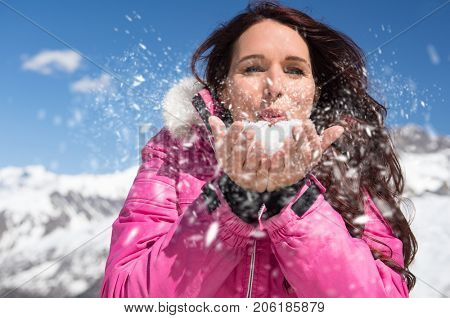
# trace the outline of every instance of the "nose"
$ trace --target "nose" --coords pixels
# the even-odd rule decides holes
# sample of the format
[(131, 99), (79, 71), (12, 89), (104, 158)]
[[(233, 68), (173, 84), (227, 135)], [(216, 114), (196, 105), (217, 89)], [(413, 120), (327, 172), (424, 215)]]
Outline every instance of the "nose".
[(273, 102), (284, 95), (284, 90), (282, 76), (276, 70), (274, 70), (268, 73), (266, 78), (265, 79), (264, 100), (265, 99), (268, 105), (272, 104)]

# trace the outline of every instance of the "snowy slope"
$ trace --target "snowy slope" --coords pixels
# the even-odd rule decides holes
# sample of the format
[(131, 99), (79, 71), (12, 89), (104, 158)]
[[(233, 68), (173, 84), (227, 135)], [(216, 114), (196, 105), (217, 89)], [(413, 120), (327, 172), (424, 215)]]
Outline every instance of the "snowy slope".
[(409, 125), (394, 131), (394, 142), (399, 150), (400, 160), (406, 182), (405, 195), (414, 202), (415, 213), (409, 218), (409, 214), (405, 213), (407, 218), (412, 219), (411, 228), (418, 242), (418, 252), (410, 270), (417, 276), (416, 285), (411, 293), (411, 297), (450, 297), (450, 237), (450, 136), (437, 136), (429, 133), (419, 126)]
[(450, 210), (450, 196), (439, 195), (431, 193), (428, 193), (422, 196), (413, 198), (416, 211), (412, 226), (412, 230), (415, 235), (419, 245), (418, 251), (411, 270), (417, 277), (416, 285), (411, 293), (411, 297), (450, 297), (450, 218), (449, 214)]
[(8, 167), (0, 170), (0, 267), (0, 295), (17, 296), (75, 296), (87, 290), (102, 274), (111, 232), (111, 223), (118, 213), (137, 171), (136, 166), (120, 173), (99, 176), (89, 175), (56, 175), (39, 166), (31, 166), (26, 168)]
[[(117, 216), (137, 172), (137, 166), (125, 171), (107, 175), (56, 175), (39, 166), (31, 166), (26, 168), (8, 167), (0, 169), (0, 268), (0, 295), (10, 297), (18, 296), (71, 297), (97, 297), (109, 246), (112, 223)], [(406, 179), (406, 196), (413, 200), (416, 209), (412, 227), (419, 243), (419, 250), (411, 271), (419, 278), (410, 297), (441, 297), (443, 293), (450, 296), (450, 221), (450, 137), (433, 137), (418, 126), (407, 126), (397, 131), (394, 139), (398, 148)]]

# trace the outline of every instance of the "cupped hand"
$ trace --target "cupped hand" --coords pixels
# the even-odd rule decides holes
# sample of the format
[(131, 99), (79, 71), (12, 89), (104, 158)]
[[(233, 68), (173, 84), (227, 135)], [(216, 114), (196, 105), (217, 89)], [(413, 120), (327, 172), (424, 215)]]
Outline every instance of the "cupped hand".
[(327, 129), (319, 136), (316, 131), (313, 122), (309, 119), (302, 120), (301, 124), (297, 125), (292, 128), (292, 133), (284, 142), (282, 148), (275, 153), (270, 159), (269, 182), (268, 180), (267, 191), (271, 192), (283, 187), (291, 185), (304, 178), (309, 171), (321, 160), (322, 154), (330, 145), (342, 135), (344, 128), (340, 126), (334, 126)]
[(214, 138), (216, 158), (220, 168), (238, 185), (248, 190), (263, 192), (267, 189), (270, 164), (270, 158), (264, 151), (263, 146), (260, 141), (255, 140), (256, 132), (252, 129), (246, 129), (244, 132), (244, 123), (240, 121), (235, 122), (227, 129), (221, 119), (215, 116), (211, 116), (208, 120), (211, 127)]

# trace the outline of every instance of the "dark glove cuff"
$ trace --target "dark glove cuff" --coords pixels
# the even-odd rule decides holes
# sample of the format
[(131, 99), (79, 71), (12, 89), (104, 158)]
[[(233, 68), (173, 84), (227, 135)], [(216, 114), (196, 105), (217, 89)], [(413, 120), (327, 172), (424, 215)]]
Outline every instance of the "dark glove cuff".
[(263, 221), (278, 214), (285, 205), (297, 194), (299, 190), (305, 183), (308, 176), (289, 186), (281, 188), (275, 191), (271, 192), (266, 191), (262, 193), (245, 189), (236, 184), (227, 174), (225, 174), (219, 178), (218, 183), (224, 197), (234, 213), (247, 223), (251, 224), (258, 221), (258, 213), (262, 205), (265, 204), (267, 211), (262, 215)]
[(252, 223), (257, 222), (258, 218), (258, 213), (263, 203), (261, 196), (261, 194), (255, 191), (247, 190), (237, 185), (226, 173), (219, 179), (218, 183), (224, 197), (231, 208), (233, 213), (238, 216), (247, 223)]
[(265, 220), (273, 216), (278, 214), (285, 205), (288, 204), (291, 199), (295, 196), (306, 181), (307, 177), (305, 177), (294, 184), (289, 186), (284, 187), (272, 192), (264, 192), (262, 195), (262, 199), (267, 209), (266, 213), (263, 214), (262, 219)]

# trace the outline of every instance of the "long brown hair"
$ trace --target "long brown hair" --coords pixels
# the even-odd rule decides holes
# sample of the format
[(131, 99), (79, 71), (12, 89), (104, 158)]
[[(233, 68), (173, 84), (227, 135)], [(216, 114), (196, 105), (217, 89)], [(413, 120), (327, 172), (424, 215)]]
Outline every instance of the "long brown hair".
[[(365, 65), (366, 61), (361, 49), (346, 35), (326, 25), (315, 20), (303, 12), (268, 1), (257, 1), (249, 4), (244, 11), (225, 24), (220, 25), (197, 49), (192, 56), (191, 67), (194, 76), (215, 94), (219, 91), (229, 72), (234, 43), (250, 26), (265, 19), (273, 19), (296, 30), (308, 45), (316, 85), (320, 90), (320, 96), (313, 109), (310, 117), (319, 134), (328, 127), (339, 124), (345, 127), (345, 133), (324, 152), (321, 161), (312, 172), (324, 185), (328, 190), (325, 194), (326, 199), (342, 216), (350, 235), (362, 238), (364, 225), (354, 221), (359, 216), (364, 215), (364, 189), (373, 199), (378, 201), (385, 216), (395, 235), (403, 244), (404, 268), (394, 262), (391, 254), (386, 255), (370, 246), (374, 258), (380, 260), (406, 278), (409, 292), (414, 287), (416, 278), (408, 269), (417, 251), (417, 242), (400, 208), (400, 203), (405, 202), (413, 207), (410, 201), (402, 197), (404, 181), (400, 165), (389, 132), (383, 124), (388, 110), (367, 93), (368, 83)], [(198, 75), (196, 67), (199, 60), (206, 61), (204, 80)], [(285, 279), (284, 287), (290, 287)], [(365, 236), (371, 239), (384, 244), (369, 236)]]

